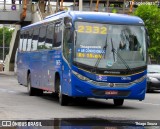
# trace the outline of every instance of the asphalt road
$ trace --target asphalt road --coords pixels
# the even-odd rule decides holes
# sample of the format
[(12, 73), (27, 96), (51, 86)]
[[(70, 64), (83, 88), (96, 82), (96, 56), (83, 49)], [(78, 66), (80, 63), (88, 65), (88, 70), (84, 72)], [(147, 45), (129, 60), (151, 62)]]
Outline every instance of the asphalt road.
[(50, 94), (46, 93), (42, 96), (28, 96), (27, 92), (27, 88), (22, 86), (17, 83), (16, 76), (12, 76), (0, 75), (0, 120), (13, 119), (20, 120), (25, 119), (36, 119), (40, 120), (44, 119), (63, 118), (100, 118), (104, 119), (135, 120), (160, 120), (160, 91), (156, 91), (153, 93), (147, 93), (144, 101), (127, 100), (125, 101), (123, 106), (121, 107), (115, 107), (113, 104), (112, 100), (94, 99), (90, 99), (85, 103), (72, 103), (71, 102), (69, 106), (60, 106), (57, 97), (54, 97)]

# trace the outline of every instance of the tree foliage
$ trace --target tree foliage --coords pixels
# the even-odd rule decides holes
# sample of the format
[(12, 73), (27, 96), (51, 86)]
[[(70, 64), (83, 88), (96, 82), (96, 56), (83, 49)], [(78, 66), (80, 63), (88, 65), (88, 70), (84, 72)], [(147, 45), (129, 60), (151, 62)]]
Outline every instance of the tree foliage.
[[(6, 47), (9, 47), (11, 38), (12, 38), (12, 34), (13, 30), (9, 30), (9, 28), (5, 27), (4, 28), (4, 33), (5, 37), (4, 35), (5, 39), (4, 42)], [(3, 28), (0, 28), (0, 46), (3, 46)]]
[(3, 52), (3, 47), (2, 49), (3, 45), (3, 29), (4, 29), (4, 36), (5, 50), (5, 57), (7, 53), (8, 55), (10, 43), (12, 36), (12, 34), (14, 30), (11, 30), (7, 27), (2, 28), (0, 28), (0, 59), (4, 58), (2, 57), (3, 55), (2, 56)]
[(133, 14), (137, 16), (138, 16), (143, 19), (144, 22), (146, 27), (148, 30), (150, 38), (150, 44), (151, 42), (149, 49), (149, 54), (154, 58), (158, 60), (159, 59), (160, 61), (160, 7), (159, 9), (157, 5), (140, 5)]

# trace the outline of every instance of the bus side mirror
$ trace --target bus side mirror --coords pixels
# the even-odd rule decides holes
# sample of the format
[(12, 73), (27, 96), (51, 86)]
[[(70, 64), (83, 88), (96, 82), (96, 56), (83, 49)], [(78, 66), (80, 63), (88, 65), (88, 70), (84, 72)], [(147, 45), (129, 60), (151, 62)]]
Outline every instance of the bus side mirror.
[(145, 28), (146, 32), (146, 39), (148, 47), (150, 46), (150, 39), (147, 28)]
[(72, 23), (71, 22), (67, 22), (65, 25), (66, 30), (67, 29), (71, 29), (72, 25)]

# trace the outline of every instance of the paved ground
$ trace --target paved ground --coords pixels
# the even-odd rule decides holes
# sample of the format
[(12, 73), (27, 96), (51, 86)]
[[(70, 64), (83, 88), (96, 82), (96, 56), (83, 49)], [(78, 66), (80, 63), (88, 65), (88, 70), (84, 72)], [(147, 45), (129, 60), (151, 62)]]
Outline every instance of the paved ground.
[(65, 118), (95, 118), (112, 119), (116, 119), (123, 120), (121, 119), (130, 120), (160, 120), (160, 91), (156, 91), (153, 93), (148, 93), (146, 94), (146, 98), (143, 102), (131, 100), (126, 100), (123, 107), (114, 107), (112, 100), (94, 99), (90, 99), (85, 103), (81, 104), (77, 103), (72, 103), (68, 106), (60, 106), (57, 97), (54, 97), (47, 93), (42, 96), (34, 96), (32, 97), (28, 96), (27, 92), (27, 88), (22, 86), (17, 83), (16, 76), (13, 76), (13, 74), (10, 73), (6, 74), (0, 74), (0, 119), (35, 119), (42, 119)]

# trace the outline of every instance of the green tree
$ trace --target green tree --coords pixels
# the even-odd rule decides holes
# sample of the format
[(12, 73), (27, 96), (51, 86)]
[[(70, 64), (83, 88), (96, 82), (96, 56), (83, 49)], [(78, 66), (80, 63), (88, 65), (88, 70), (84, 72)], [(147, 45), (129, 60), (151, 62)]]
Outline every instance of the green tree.
[[(9, 50), (10, 43), (12, 36), (12, 34), (14, 30), (10, 30), (8, 27), (4, 27), (4, 33), (5, 37), (4, 35), (5, 39), (4, 41), (5, 45), (5, 55), (8, 54)], [(0, 28), (0, 59), (4, 58), (1, 56), (3, 56), (2, 52), (3, 54), (3, 47), (2, 49), (3, 45), (3, 28)]]
[(151, 44), (149, 48), (149, 53), (151, 56), (151, 57), (156, 59), (160, 61), (160, 7), (159, 9), (157, 5), (140, 5), (133, 14), (134, 15), (138, 16), (143, 19), (144, 22), (146, 27), (148, 30), (150, 38), (150, 42)]

